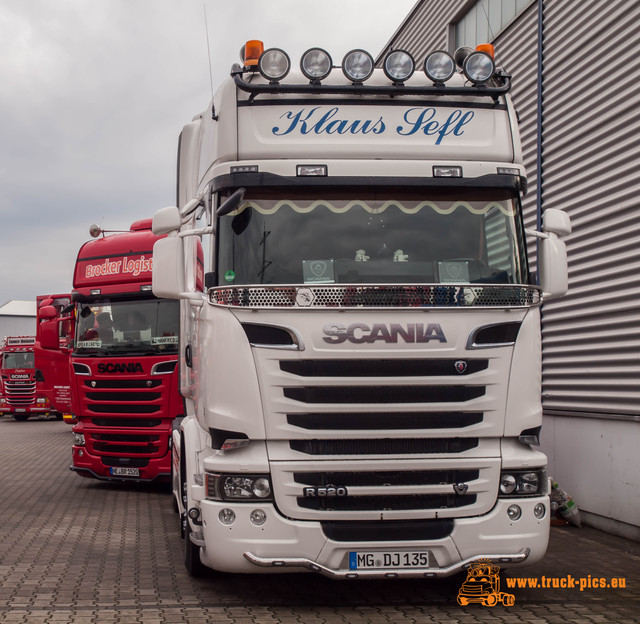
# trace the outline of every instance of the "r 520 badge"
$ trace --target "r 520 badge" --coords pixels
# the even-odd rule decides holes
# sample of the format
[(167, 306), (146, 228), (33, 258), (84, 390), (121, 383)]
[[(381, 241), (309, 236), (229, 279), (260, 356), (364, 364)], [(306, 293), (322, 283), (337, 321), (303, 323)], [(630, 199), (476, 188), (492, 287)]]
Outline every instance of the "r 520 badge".
[(313, 487), (304, 487), (303, 492), (305, 497), (346, 497), (348, 494), (347, 487), (339, 486), (327, 485), (329, 486)]

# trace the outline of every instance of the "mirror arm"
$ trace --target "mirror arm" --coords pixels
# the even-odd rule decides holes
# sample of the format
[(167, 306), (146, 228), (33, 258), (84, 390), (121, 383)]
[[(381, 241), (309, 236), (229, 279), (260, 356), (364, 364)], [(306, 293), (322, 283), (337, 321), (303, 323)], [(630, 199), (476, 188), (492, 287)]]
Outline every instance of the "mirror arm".
[(547, 233), (525, 228), (525, 230), (524, 230), (526, 234), (534, 237), (540, 239), (547, 239), (551, 236)]

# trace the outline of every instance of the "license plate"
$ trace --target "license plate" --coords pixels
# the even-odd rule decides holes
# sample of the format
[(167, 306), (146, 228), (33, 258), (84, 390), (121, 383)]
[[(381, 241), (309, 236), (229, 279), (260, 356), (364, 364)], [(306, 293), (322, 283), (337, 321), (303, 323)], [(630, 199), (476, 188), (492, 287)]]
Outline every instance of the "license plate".
[(112, 476), (120, 476), (139, 477), (140, 472), (139, 468), (127, 467), (111, 467), (110, 470)]
[(25, 413), (26, 411), (26, 409), (24, 408), (16, 408), (14, 411), (17, 413)]
[(393, 569), (424, 568), (428, 567), (428, 552), (419, 551), (417, 552), (405, 552), (407, 551), (395, 552), (349, 552), (349, 568), (352, 570), (375, 569)]

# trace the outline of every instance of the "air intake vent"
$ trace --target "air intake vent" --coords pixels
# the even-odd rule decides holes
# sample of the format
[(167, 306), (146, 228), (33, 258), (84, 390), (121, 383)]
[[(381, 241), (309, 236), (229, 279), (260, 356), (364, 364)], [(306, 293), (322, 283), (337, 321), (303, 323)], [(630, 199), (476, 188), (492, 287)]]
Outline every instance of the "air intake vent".
[(398, 495), (376, 496), (353, 496), (329, 498), (325, 497), (309, 498), (298, 497), (297, 502), (300, 508), (322, 511), (394, 511), (444, 509), (458, 508), (473, 505), (476, 501), (476, 495), (434, 494), (427, 494), (423, 495)]
[(381, 455), (404, 454), (444, 454), (461, 453), (478, 446), (478, 438), (465, 438), (433, 439), (394, 439), (372, 440), (294, 440), (290, 441), (290, 449), (310, 455)]
[(456, 367), (458, 360), (450, 359), (390, 360), (373, 360), (355, 359), (353, 360), (285, 360), (280, 362), (281, 370), (303, 377), (389, 377), (469, 375), (487, 369), (489, 363), (487, 359), (466, 361), (465, 371)]
[(250, 343), (257, 345), (284, 346), (290, 346), (295, 344), (293, 337), (289, 332), (282, 328), (265, 325), (243, 323), (242, 326)]
[(357, 521), (339, 522), (322, 522), (321, 526), (326, 537), (334, 541), (343, 542), (406, 541), (424, 541), (442, 539), (450, 535), (454, 527), (454, 521), (451, 519), (437, 520), (405, 521), (375, 521), (361, 522)]
[(485, 386), (391, 386), (337, 387), (333, 386), (313, 387), (303, 387), (283, 388), (284, 397), (308, 404), (324, 404), (339, 403), (354, 404), (391, 403), (431, 403), (435, 402), (458, 403), (477, 398), (485, 394)]
[(387, 487), (450, 484), (473, 481), (479, 478), (479, 469), (452, 469), (448, 470), (423, 470), (407, 471), (319, 472), (295, 473), (294, 478), (295, 482), (303, 485), (320, 487), (338, 483), (345, 487)]
[(307, 430), (395, 430), (420, 429), (457, 429), (467, 427), (483, 421), (483, 412), (432, 412), (406, 413), (389, 412), (387, 413), (331, 413), (287, 414), (287, 420), (288, 424)]

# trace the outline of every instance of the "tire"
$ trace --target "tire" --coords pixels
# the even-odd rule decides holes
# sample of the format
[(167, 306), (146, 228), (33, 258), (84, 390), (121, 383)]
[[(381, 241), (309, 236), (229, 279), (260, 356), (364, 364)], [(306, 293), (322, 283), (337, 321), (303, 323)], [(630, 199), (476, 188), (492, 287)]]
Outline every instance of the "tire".
[(208, 569), (200, 560), (200, 548), (192, 543), (190, 537), (191, 532), (192, 532), (189, 519), (184, 514), (182, 521), (184, 524), (184, 560), (185, 566), (188, 572), (189, 576), (196, 578), (203, 577)]

